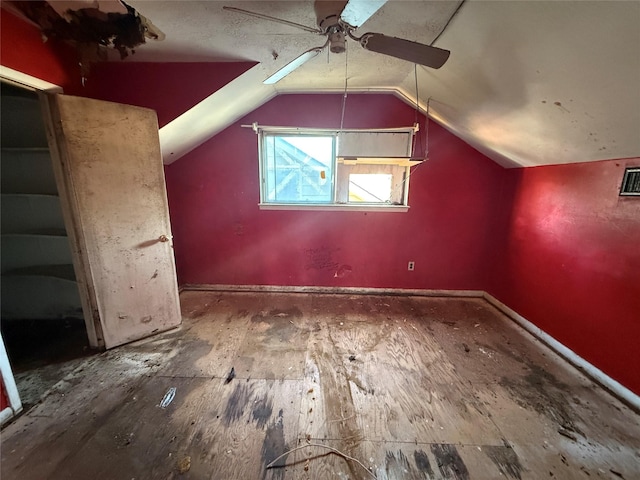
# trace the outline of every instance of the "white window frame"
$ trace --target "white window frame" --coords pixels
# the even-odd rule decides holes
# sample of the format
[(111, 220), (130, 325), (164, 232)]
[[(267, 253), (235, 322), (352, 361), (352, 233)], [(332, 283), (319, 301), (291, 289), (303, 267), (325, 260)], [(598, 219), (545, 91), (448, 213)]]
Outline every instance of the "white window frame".
[[(407, 212), (409, 208), (408, 202), (409, 182), (411, 173), (410, 168), (421, 161), (411, 158), (411, 153), (414, 135), (418, 130), (418, 125), (388, 129), (315, 129), (291, 127), (260, 126), (255, 122), (253, 125), (243, 125), (243, 127), (252, 127), (257, 134), (258, 143), (260, 199), (259, 208), (263, 210), (310, 210), (355, 211)], [(332, 201), (327, 203), (278, 203), (267, 201), (265, 162), (263, 154), (264, 135), (293, 136), (318, 135), (335, 137), (331, 178), (333, 194)], [(402, 203), (395, 204), (355, 202), (338, 203), (337, 199), (338, 189), (338, 180), (340, 165), (387, 165), (404, 167)], [(368, 155), (356, 155), (355, 151), (344, 152), (351, 155), (340, 156), (336, 150), (337, 139), (342, 133), (347, 134), (354, 133), (373, 134), (386, 133), (407, 134), (406, 150), (401, 145), (402, 151), (398, 151), (398, 146), (393, 152), (385, 151), (381, 146), (382, 154), (376, 157), (372, 151), (364, 152)], [(394, 152), (395, 156), (384, 156)], [(374, 146), (374, 150), (378, 152), (378, 147)]]

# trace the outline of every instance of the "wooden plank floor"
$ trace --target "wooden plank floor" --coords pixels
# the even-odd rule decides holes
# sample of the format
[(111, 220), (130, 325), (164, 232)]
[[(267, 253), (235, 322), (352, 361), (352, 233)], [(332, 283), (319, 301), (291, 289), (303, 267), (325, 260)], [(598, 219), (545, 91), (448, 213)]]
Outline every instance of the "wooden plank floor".
[[(184, 323), (179, 329), (86, 359), (54, 389), (45, 399), (2, 431), (1, 471), (3, 480), (98, 479), (398, 479), (640, 479), (640, 417), (572, 368), (481, 299), (301, 294), (186, 292), (181, 295)], [(265, 466), (289, 450), (271, 469)], [(347, 460), (330, 447), (356, 460)], [(235, 378), (225, 381), (233, 367)]]

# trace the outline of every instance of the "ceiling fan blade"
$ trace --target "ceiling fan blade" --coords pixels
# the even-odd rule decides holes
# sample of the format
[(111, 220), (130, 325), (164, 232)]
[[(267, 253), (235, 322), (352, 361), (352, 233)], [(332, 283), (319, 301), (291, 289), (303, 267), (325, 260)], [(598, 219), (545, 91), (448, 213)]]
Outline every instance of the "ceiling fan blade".
[(254, 17), (279, 23), (301, 29), (308, 32), (313, 33), (321, 34), (323, 33), (320, 29), (311, 27), (275, 17), (260, 13), (250, 11), (234, 7), (222, 6), (223, 10), (231, 11)]
[(450, 51), (431, 46), (407, 40), (376, 33), (366, 33), (359, 39), (361, 44), (365, 49), (402, 59), (410, 62), (436, 69), (440, 68), (449, 59)]
[(284, 66), (265, 80), (262, 83), (268, 85), (274, 84), (296, 69), (322, 52), (327, 45), (313, 48), (305, 52), (295, 59)]
[(362, 25), (382, 7), (388, 0), (349, 0), (345, 6), (340, 16), (341, 20), (351, 26), (356, 28)]

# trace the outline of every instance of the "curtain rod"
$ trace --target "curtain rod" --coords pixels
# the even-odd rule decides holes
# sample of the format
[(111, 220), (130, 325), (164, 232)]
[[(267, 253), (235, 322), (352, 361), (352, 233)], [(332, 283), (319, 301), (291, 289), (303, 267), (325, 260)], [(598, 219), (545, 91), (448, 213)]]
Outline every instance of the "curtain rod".
[(278, 132), (305, 132), (338, 133), (361, 132), (384, 133), (415, 133), (419, 131), (419, 124), (417, 123), (412, 126), (404, 127), (369, 129), (364, 129), (344, 128), (340, 129), (296, 127), (276, 126), (262, 126), (255, 122), (250, 125), (241, 125), (242, 128), (252, 128), (257, 134), (259, 131)]

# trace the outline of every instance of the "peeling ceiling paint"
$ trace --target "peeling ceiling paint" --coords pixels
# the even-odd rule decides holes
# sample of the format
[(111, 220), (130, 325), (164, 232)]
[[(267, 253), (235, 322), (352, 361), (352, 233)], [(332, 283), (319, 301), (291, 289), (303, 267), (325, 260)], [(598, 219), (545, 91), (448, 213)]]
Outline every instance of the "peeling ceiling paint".
[(160, 40), (164, 39), (164, 34), (146, 18), (138, 13), (134, 8), (119, 0), (83, 0), (63, 1), (14, 1), (8, 2), (28, 19), (40, 27), (45, 38), (55, 38), (69, 42), (76, 46), (80, 53), (83, 75), (88, 75), (91, 63), (107, 59), (105, 48), (112, 48), (118, 52), (121, 60), (135, 53), (136, 48), (145, 43), (147, 39)]

